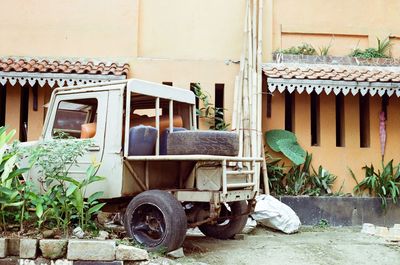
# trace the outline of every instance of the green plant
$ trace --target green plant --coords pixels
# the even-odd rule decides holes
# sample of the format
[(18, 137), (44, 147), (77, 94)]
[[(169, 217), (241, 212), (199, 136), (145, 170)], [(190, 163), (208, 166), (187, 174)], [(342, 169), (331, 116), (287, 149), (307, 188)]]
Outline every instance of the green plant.
[(326, 46), (322, 46), (318, 48), (319, 52), (319, 55), (322, 56), (327, 56), (329, 53), (330, 48), (332, 47), (332, 42), (334, 41), (334, 37), (333, 35), (328, 45)]
[(280, 166), (279, 162), (282, 160), (279, 158), (273, 158), (270, 154), (266, 153), (266, 160), (267, 166), (268, 180), (270, 188), (270, 190), (276, 194), (277, 195), (285, 194), (285, 189), (282, 184), (282, 179), (284, 179), (286, 175), (285, 168), (283, 162)]
[(302, 165), (305, 161), (306, 153), (304, 149), (298, 144), (295, 134), (289, 131), (283, 130), (271, 130), (267, 131), (265, 135), (267, 143), (272, 150), (276, 152), (281, 152), (296, 165)]
[(323, 228), (324, 229), (329, 227), (330, 226), (328, 220), (324, 219), (320, 219), (316, 225), (315, 226), (319, 228)]
[(281, 50), (278, 52), (285, 54), (304, 55), (316, 55), (316, 51), (314, 47), (310, 44), (306, 43), (304, 43), (301, 45), (296, 47), (294, 46), (287, 49)]
[(332, 194), (332, 192), (331, 188), (333, 184), (337, 178), (338, 177), (332, 174), (321, 166), (320, 165), (317, 172), (314, 168), (312, 168), (313, 172), (311, 176), (311, 183), (316, 187), (316, 191), (319, 195)]
[(268, 154), (267, 164), (270, 188), (275, 195), (294, 195), (292, 196), (300, 195), (319, 196), (332, 194), (331, 188), (337, 177), (331, 174), (320, 165), (317, 172), (311, 165), (312, 155), (310, 154), (306, 154), (305, 161), (302, 165), (293, 165), (287, 168), (283, 164), (279, 165), (279, 159), (272, 159)]
[(393, 166), (393, 159), (385, 165), (382, 161), (382, 172), (380, 169), (376, 170), (373, 165), (369, 166), (365, 166), (362, 168), (365, 172), (364, 179), (360, 182), (358, 182), (353, 171), (350, 170), (351, 175), (356, 182), (356, 186), (355, 186), (353, 191), (356, 193), (361, 193), (367, 190), (370, 195), (374, 195), (378, 196), (381, 200), (382, 208), (386, 209), (387, 205), (387, 198), (391, 198), (393, 203), (397, 203), (400, 194), (399, 190), (400, 184), (400, 164)]
[(0, 211), (1, 221), (0, 221), (4, 231), (6, 230), (6, 217), (15, 215), (12, 212), (13, 210), (18, 212), (19, 209), (24, 202), (21, 198), (20, 193), (22, 183), (19, 176), (28, 170), (25, 168), (17, 168), (17, 164), (18, 154), (15, 149), (9, 147), (8, 144), (12, 138), (15, 134), (15, 130), (11, 130), (8, 134), (5, 127), (0, 127)]
[(95, 174), (100, 164), (93, 164), (86, 170), (86, 176), (84, 180), (80, 182), (71, 178), (69, 180), (70, 183), (67, 190), (66, 196), (70, 199), (73, 206), (74, 206), (78, 216), (78, 222), (80, 227), (84, 230), (88, 229), (89, 225), (94, 225), (90, 223), (93, 215), (98, 213), (105, 204), (106, 203), (101, 203), (97, 200), (104, 194), (100, 191), (96, 192), (89, 196), (87, 200), (84, 199), (86, 195), (86, 191), (88, 186), (92, 183), (99, 181), (104, 180), (104, 177), (96, 176)]
[(65, 236), (68, 236), (68, 229), (71, 223), (75, 220), (82, 229), (87, 229), (93, 225), (90, 221), (93, 215), (97, 213), (104, 205), (104, 203), (99, 203), (98, 198), (102, 196), (102, 192), (93, 193), (86, 201), (85, 198), (87, 186), (94, 182), (102, 180), (103, 178), (95, 175), (99, 165), (92, 165), (87, 169), (85, 178), (81, 181), (76, 180), (70, 176), (70, 169), (77, 164), (78, 158), (83, 156), (91, 143), (90, 140), (65, 139), (63, 136), (61, 139), (47, 141), (40, 143), (34, 148), (29, 151), (29, 155), (32, 162), (39, 170), (43, 177), (40, 181), (44, 193), (39, 196), (31, 195), (30, 199), (35, 207), (39, 227), (43, 222), (54, 223), (57, 228), (63, 228)]
[(364, 50), (357, 48), (354, 49), (350, 55), (350, 56), (354, 57), (370, 59), (368, 58), (389, 58), (390, 56), (390, 51), (392, 44), (390, 39), (388, 35), (384, 40), (379, 40), (381, 39), (377, 38), (377, 47), (375, 48), (368, 48)]
[(210, 101), (210, 96), (203, 91), (199, 83), (191, 84), (191, 89), (193, 89), (195, 95), (202, 103), (203, 107), (196, 109), (196, 113), (199, 118), (205, 120), (209, 126), (209, 129), (214, 130), (223, 130), (221, 131), (227, 130), (230, 124), (226, 124), (223, 118), (224, 113), (224, 109), (215, 107)]

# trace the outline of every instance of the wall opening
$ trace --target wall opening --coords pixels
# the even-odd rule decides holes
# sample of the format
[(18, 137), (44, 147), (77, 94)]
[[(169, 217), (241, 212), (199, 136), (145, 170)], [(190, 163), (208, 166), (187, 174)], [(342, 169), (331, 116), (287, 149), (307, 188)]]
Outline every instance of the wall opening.
[(215, 127), (217, 128), (221, 127), (219, 126), (224, 123), (224, 84), (218, 83), (216, 83), (215, 86), (215, 106), (216, 110), (215, 117)]
[(26, 85), (21, 88), (20, 107), (20, 114), (19, 135), (19, 139), (22, 143), (23, 142), (27, 141), (28, 129), (28, 123), (29, 103), (29, 86)]
[(359, 94), (359, 116), (360, 136), (360, 147), (364, 148), (366, 147), (370, 147), (370, 120), (369, 95), (361, 96), (363, 95)]
[(294, 128), (295, 110), (295, 95), (294, 93), (292, 94), (285, 90), (285, 130), (294, 132)]
[(311, 115), (311, 145), (314, 146), (319, 146), (320, 144), (320, 99), (319, 95), (315, 92), (312, 92), (311, 95), (310, 113)]
[(5, 126), (6, 108), (6, 86), (0, 84), (0, 126)]
[(335, 102), (336, 122), (336, 146), (339, 147), (344, 147), (345, 145), (345, 123), (344, 102), (344, 95), (342, 94), (338, 94), (335, 98)]
[(173, 82), (162, 82), (163, 85), (173, 86)]
[[(200, 84), (198, 83), (190, 83), (190, 89), (194, 94), (195, 92), (195, 87), (194, 87), (196, 84)], [(195, 104), (197, 111), (199, 108), (199, 99), (196, 95)], [(199, 116), (197, 115), (196, 119), (197, 129), (199, 128)]]
[(271, 92), (268, 92), (266, 98), (267, 103), (266, 106), (266, 112), (267, 118), (271, 118), (272, 114), (272, 96)]
[(385, 116), (385, 120), (389, 119), (388, 118), (388, 112), (387, 108), (388, 110), (389, 100), (389, 96), (385, 94), (385, 95), (382, 96), (381, 107), (381, 111), (384, 112)]

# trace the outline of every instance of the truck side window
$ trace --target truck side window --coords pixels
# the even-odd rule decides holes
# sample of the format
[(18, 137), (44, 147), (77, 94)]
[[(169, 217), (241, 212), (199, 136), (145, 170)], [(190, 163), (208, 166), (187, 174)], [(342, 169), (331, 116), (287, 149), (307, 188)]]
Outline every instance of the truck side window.
[(52, 134), (53, 138), (93, 138), (96, 134), (97, 110), (98, 104), (98, 100), (95, 98), (88, 98), (90, 99), (68, 100), (60, 101), (58, 105), (54, 122), (52, 130)]

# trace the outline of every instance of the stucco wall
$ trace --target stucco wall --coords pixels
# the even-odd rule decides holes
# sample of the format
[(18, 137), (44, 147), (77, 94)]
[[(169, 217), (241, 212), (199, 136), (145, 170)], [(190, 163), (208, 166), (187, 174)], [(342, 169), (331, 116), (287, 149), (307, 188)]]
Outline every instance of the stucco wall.
[[(191, 82), (200, 82), (205, 90), (214, 98), (214, 83), (225, 83), (225, 106), (229, 124), (232, 110), (234, 78), (238, 71), (238, 64), (225, 64), (226, 60), (238, 60), (241, 56), (245, 0), (79, 0), (61, 1), (47, 0), (35, 1), (31, 0), (23, 1), (3, 0), (0, 21), (0, 56), (17, 56), (92, 59), (129, 62), (131, 66), (130, 76), (159, 82), (168, 81), (187, 89)], [(338, 0), (334, 1), (318, 0), (264, 0), (263, 37), (264, 61), (270, 61), (272, 51), (299, 45), (303, 42), (310, 43), (317, 49), (332, 42), (330, 55), (348, 55), (354, 47), (364, 48), (376, 45), (376, 37), (385, 38), (390, 32), (394, 45), (391, 52), (395, 56), (400, 56), (399, 1), (391, 0)], [(310, 147), (309, 109), (309, 97), (305, 95), (296, 96), (296, 121), (295, 131), (302, 145), (314, 154), (314, 166), (321, 164), (340, 177), (336, 186), (341, 186), (341, 179), (346, 178), (345, 191), (350, 191), (354, 182), (349, 178), (347, 167), (352, 168), (361, 178), (361, 166), (368, 162), (379, 163), (378, 115), (380, 98), (376, 96), (371, 99), (371, 148), (359, 148), (359, 135), (357, 122), (358, 108), (352, 96), (346, 96), (346, 148), (335, 147), (334, 101), (331, 96), (321, 96), (321, 147)], [(400, 120), (397, 115), (400, 105), (397, 98), (392, 98), (389, 107), (387, 158), (398, 158), (399, 138), (396, 126)], [(264, 120), (264, 130), (284, 127), (284, 97), (276, 93), (273, 97), (272, 118)], [(19, 87), (15, 87), (6, 97), (14, 103), (7, 106), (7, 122), (12, 127), (19, 127)], [(29, 122), (32, 126), (29, 133), (29, 140), (39, 136), (43, 111), (29, 114)], [(39, 104), (47, 102), (41, 92)]]

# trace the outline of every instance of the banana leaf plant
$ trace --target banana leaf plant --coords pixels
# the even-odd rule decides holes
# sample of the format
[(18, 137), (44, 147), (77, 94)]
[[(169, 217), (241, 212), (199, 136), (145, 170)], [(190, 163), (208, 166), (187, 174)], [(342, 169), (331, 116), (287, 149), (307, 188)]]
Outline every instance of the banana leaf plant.
[(6, 210), (10, 208), (18, 208), (24, 203), (22, 199), (19, 191), (19, 187), (21, 184), (19, 177), (22, 173), (26, 172), (28, 169), (24, 168), (20, 169), (17, 166), (18, 154), (14, 151), (10, 151), (8, 144), (11, 140), (15, 134), (15, 129), (7, 133), (6, 128), (4, 127), (0, 127), (0, 210), (1, 222), (4, 232), (6, 229), (6, 216), (8, 213)]

